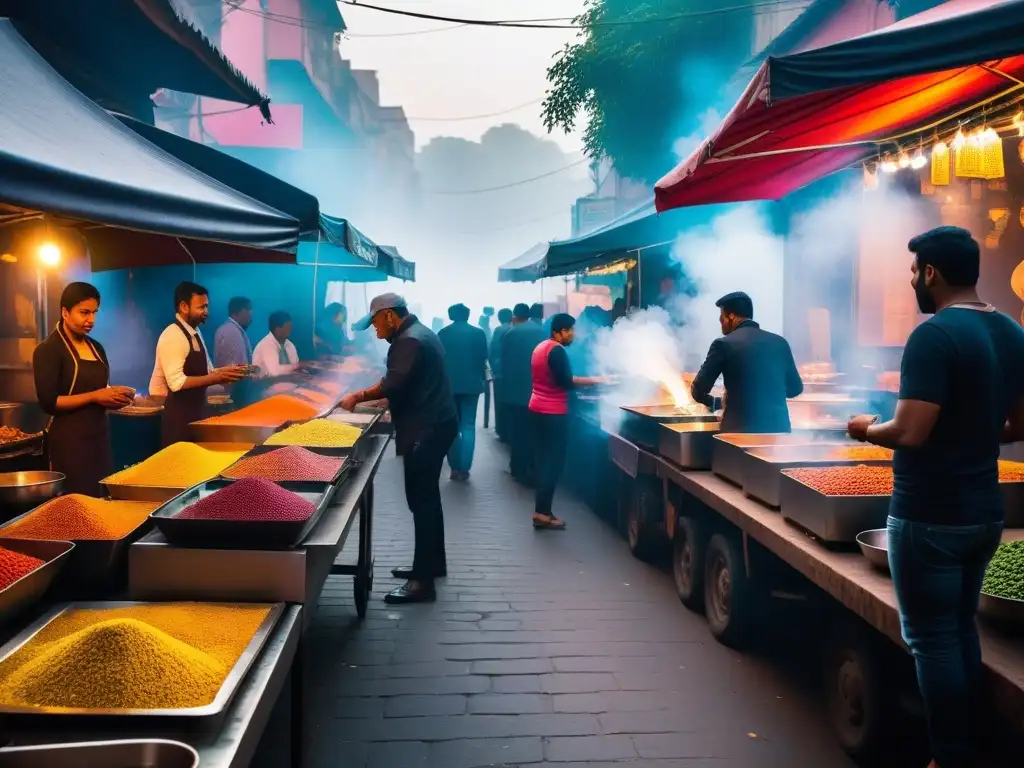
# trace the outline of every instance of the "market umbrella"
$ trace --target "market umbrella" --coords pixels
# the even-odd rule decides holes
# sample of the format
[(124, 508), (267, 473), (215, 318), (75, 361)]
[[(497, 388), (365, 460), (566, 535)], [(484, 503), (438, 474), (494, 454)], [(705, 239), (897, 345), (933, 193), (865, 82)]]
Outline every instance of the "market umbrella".
[(1024, 0), (953, 0), (885, 28), (817, 49), (766, 60), (718, 129), (686, 160), (657, 183), (654, 197), (658, 211), (703, 204), (777, 199), (821, 177), (889, 150), (911, 147), (987, 109), (989, 117), (1014, 106), (1024, 94)]

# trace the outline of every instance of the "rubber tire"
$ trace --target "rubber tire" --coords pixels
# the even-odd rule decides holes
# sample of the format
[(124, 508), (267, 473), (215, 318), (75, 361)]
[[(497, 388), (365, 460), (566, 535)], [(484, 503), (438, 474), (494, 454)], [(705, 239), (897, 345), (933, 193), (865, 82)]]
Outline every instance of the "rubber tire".
[(709, 540), (705, 555), (704, 582), (704, 595), (705, 613), (712, 636), (722, 644), (737, 650), (742, 650), (749, 646), (754, 605), (753, 590), (746, 574), (742, 552), (737, 536), (729, 538), (717, 532)]
[(625, 532), (627, 544), (632, 555), (639, 560), (647, 562), (653, 559), (656, 548), (656, 541), (649, 524), (645, 521), (643, 516), (645, 495), (640, 485), (636, 484), (628, 495), (625, 519)]
[(831, 648), (827, 656), (825, 684), (826, 703), (830, 724), (837, 740), (845, 752), (855, 758), (869, 758), (879, 755), (886, 740), (892, 709), (887, 703), (879, 661), (865, 643), (837, 645)]
[(702, 612), (704, 607), (704, 548), (695, 519), (688, 516), (680, 516), (677, 521), (673, 543), (673, 578), (679, 598), (683, 605), (696, 612)]

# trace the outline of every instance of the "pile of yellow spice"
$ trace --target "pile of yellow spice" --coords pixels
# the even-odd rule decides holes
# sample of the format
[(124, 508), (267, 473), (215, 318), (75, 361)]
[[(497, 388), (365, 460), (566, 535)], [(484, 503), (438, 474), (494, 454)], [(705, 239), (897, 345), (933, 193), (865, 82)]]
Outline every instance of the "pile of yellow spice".
[(324, 419), (316, 419), (305, 423), (293, 425), (281, 431), (274, 434), (266, 441), (265, 445), (292, 445), (308, 447), (335, 448), (344, 448), (353, 446), (363, 432), (359, 427)]
[(105, 483), (133, 486), (177, 488), (185, 489), (216, 477), (244, 455), (244, 451), (215, 450), (192, 443), (180, 442), (166, 447), (144, 461), (123, 470), (105, 479)]
[(225, 679), (270, 611), (267, 605), (245, 604), (164, 603), (105, 609), (71, 609), (49, 623), (27, 643), (0, 664), (0, 706), (90, 709), (182, 709), (206, 706), (214, 701)]

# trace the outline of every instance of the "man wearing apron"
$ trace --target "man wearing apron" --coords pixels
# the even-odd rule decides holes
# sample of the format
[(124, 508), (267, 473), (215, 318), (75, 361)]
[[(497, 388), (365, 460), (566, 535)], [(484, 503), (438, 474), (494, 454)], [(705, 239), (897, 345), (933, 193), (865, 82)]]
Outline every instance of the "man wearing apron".
[(166, 447), (176, 442), (189, 441), (191, 437), (189, 425), (204, 418), (206, 411), (206, 391), (210, 386), (233, 383), (244, 376), (244, 368), (236, 365), (214, 370), (210, 362), (199, 328), (207, 320), (209, 313), (209, 295), (205, 288), (195, 283), (186, 281), (177, 286), (174, 293), (176, 318), (162, 333), (157, 344), (155, 365), (150, 384), (150, 396), (165, 398), (162, 420), (162, 445)]

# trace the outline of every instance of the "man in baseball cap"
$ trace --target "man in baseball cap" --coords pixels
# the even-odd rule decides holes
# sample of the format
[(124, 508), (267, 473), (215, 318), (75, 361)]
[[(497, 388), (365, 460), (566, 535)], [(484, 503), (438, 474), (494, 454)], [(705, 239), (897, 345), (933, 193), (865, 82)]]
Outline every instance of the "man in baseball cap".
[(369, 313), (352, 326), (357, 330), (367, 330), (372, 324), (378, 337), (389, 342), (386, 374), (378, 383), (366, 389), (346, 395), (340, 402), (341, 407), (352, 412), (359, 403), (387, 399), (395, 431), (396, 452), (403, 458), (407, 502), (414, 517), (415, 549), (412, 567), (394, 568), (394, 577), (407, 579), (407, 583), (385, 595), (388, 603), (407, 603), (433, 601), (436, 597), (434, 580), (446, 576), (446, 558), (439, 479), (444, 460), (458, 432), (455, 403), (445, 364), (443, 347), (437, 336), (409, 312), (404, 298), (394, 293), (386, 293), (372, 299)]

